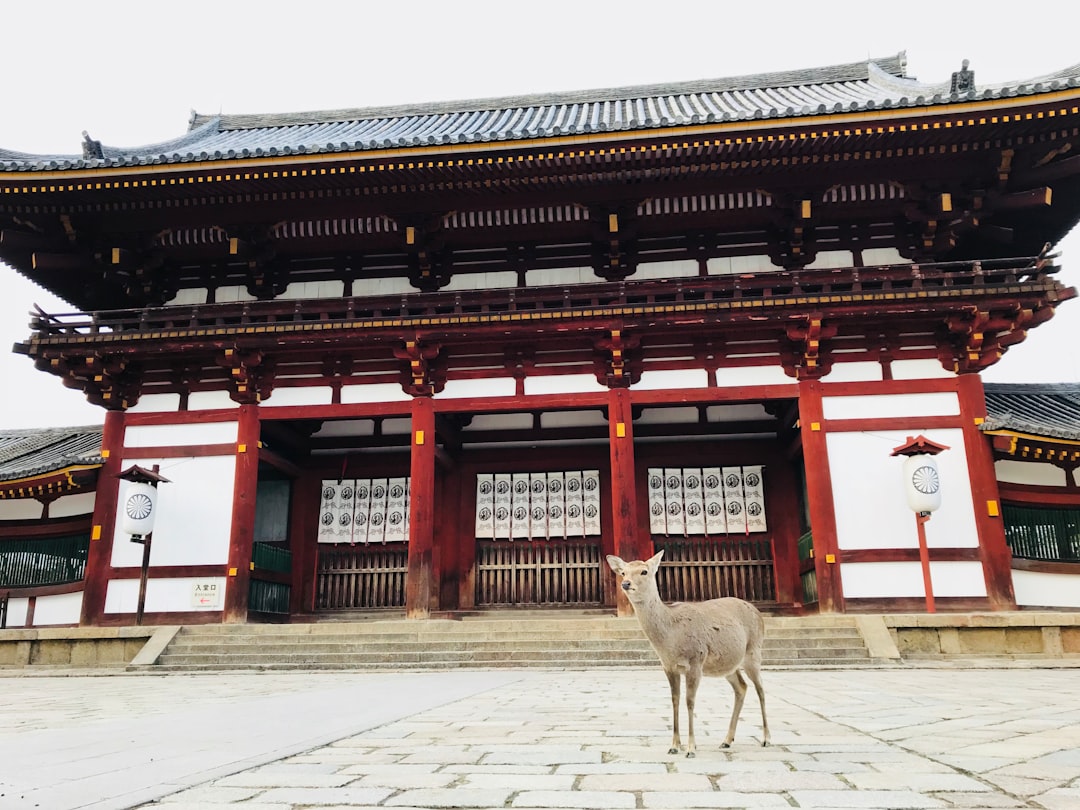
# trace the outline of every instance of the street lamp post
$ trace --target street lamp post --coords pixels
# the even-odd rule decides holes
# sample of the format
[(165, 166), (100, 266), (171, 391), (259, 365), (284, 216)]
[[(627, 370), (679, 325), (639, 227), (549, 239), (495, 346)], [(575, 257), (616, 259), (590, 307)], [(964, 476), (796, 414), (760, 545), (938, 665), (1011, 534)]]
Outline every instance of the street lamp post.
[(151, 470), (134, 465), (116, 476), (120, 479), (129, 482), (125, 491), (121, 517), (121, 530), (130, 535), (130, 541), (143, 544), (139, 591), (136, 615), (136, 625), (141, 625), (144, 613), (153, 528), (156, 516), (157, 486), (162, 483), (168, 483), (170, 480), (158, 474), (159, 466), (155, 464)]
[(904, 456), (903, 471), (905, 495), (909, 508), (915, 513), (919, 547), (919, 553), (925, 589), (926, 608), (928, 613), (936, 612), (925, 527), (931, 515), (941, 504), (940, 476), (934, 456), (949, 448), (920, 435), (916, 437), (908, 437), (905, 443), (893, 449), (891, 456)]

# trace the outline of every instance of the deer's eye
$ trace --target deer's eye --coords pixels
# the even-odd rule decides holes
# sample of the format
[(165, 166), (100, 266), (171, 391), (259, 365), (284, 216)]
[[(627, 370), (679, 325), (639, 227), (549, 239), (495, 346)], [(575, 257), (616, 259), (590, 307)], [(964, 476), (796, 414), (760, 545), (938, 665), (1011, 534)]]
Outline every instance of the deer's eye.
[(640, 572), (641, 577), (642, 576), (648, 576), (648, 571), (646, 570), (644, 570)]

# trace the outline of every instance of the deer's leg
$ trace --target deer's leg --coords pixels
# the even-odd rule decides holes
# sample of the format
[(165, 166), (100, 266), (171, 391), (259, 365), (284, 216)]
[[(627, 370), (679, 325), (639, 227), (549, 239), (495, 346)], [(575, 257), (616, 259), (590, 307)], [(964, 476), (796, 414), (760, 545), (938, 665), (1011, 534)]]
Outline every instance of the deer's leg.
[(762, 745), (767, 747), (770, 743), (770, 734), (766, 715), (765, 702), (765, 695), (762, 683), (760, 670), (756, 662), (753, 663), (747, 662), (745, 670), (747, 676), (753, 684), (757, 693), (761, 709), (762, 721), (763, 740)]
[(665, 670), (669, 684), (672, 704), (673, 720), (673, 737), (671, 747), (668, 753), (675, 754), (679, 752), (681, 748), (680, 729), (679, 721), (680, 707), (681, 675), (678, 670)]
[(734, 701), (732, 714), (727, 735), (724, 741), (721, 745), (722, 748), (729, 748), (735, 737), (735, 732), (738, 720), (745, 697), (747, 689), (746, 683), (739, 671), (736, 670), (726, 677), (734, 691)]
[(688, 715), (688, 734), (687, 757), (693, 759), (696, 755), (696, 744), (694, 732), (694, 722), (696, 695), (702, 674), (702, 668), (698, 667), (689, 669), (686, 674), (686, 703)]

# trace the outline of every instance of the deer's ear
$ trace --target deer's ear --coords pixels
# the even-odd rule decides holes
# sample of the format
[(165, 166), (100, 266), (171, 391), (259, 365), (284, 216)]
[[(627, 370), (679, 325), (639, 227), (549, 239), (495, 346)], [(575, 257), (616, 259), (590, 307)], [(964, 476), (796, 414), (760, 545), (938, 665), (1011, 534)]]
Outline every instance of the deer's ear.
[(646, 565), (647, 565), (651, 574), (655, 574), (655, 573), (659, 566), (664, 553), (662, 548), (658, 553), (646, 561)]
[(617, 575), (621, 575), (625, 567), (625, 561), (619, 557), (614, 555), (607, 555), (606, 559), (611, 568)]

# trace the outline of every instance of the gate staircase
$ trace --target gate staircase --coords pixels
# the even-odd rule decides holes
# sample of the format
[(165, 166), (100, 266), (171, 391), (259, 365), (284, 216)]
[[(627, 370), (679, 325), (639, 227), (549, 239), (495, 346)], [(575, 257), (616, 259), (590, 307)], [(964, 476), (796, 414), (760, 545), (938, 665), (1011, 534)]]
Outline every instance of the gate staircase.
[[(570, 615), (538, 611), (451, 619), (408, 620), (400, 618), (279, 625), (204, 625), (183, 627), (153, 664), (128, 669), (174, 672), (237, 670), (355, 670), (541, 667), (554, 668), (587, 668), (656, 666), (657, 658), (635, 619), (601, 615)], [(841, 668), (875, 666), (853, 616), (766, 617), (764, 664), (766, 668)]]

